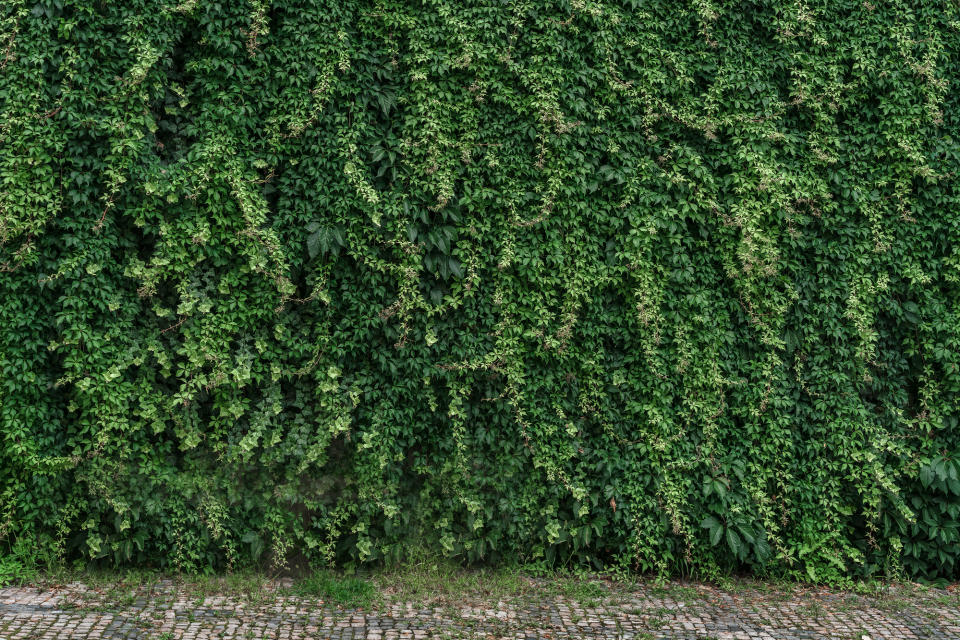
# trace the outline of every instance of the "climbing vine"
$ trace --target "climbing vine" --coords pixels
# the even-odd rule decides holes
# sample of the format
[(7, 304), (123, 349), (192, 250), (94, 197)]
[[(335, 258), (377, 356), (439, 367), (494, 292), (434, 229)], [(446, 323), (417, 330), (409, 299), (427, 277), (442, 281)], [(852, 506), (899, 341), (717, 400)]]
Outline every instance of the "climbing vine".
[(950, 2), (640, 0), (474, 1), (178, 0), (16, 0), (0, 4), (0, 550), (31, 547), (48, 561), (78, 558), (191, 570), (259, 562), (363, 563), (398, 560), (416, 543), (467, 561), (567, 563), (708, 576), (738, 568), (823, 582), (869, 575), (957, 578), (960, 568), (960, 97), (960, 6)]

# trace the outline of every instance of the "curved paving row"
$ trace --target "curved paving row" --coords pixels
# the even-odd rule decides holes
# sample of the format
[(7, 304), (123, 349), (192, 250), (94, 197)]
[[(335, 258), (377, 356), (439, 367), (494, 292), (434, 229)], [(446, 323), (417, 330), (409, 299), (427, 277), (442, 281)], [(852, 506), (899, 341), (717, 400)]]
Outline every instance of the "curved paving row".
[(901, 639), (960, 640), (960, 596), (944, 590), (894, 589), (881, 597), (869, 598), (841, 592), (791, 590), (779, 591), (744, 589), (725, 591), (706, 586), (670, 588), (641, 587), (628, 591), (612, 591), (600, 601), (584, 602), (557, 596), (523, 596), (503, 602), (483, 601), (431, 607), (389, 600), (369, 611), (344, 609), (318, 600), (288, 595), (277, 587), (265, 597), (245, 598), (222, 596), (193, 597), (168, 582), (154, 588), (127, 592), (119, 601), (115, 591), (97, 590), (77, 583), (42, 591), (36, 587), (0, 588), (0, 640), (42, 639), (119, 640), (361, 639), (374, 640), (437, 638), (495, 638), (560, 640), (586, 638), (623, 639), (807, 640), (820, 639), (865, 640)]

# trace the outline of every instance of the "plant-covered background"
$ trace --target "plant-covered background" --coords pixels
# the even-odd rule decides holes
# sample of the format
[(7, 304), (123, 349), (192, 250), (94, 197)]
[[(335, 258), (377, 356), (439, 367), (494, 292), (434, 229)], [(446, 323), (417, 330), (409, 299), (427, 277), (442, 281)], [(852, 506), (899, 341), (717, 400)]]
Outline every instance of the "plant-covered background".
[(713, 575), (736, 568), (822, 581), (862, 575), (956, 577), (960, 568), (960, 49), (960, 8), (935, 0), (569, 1), (138, 0), (8, 0), (0, 5), (0, 548), (33, 550), (49, 561), (79, 558), (191, 570), (264, 562), (359, 563), (397, 560), (414, 540), (465, 561), (515, 561)]

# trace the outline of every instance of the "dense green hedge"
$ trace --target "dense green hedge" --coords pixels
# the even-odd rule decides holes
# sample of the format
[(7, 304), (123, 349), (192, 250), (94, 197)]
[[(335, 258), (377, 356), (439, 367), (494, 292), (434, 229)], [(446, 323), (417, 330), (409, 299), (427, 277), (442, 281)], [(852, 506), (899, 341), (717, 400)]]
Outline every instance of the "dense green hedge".
[(32, 548), (51, 559), (81, 557), (191, 569), (307, 557), (312, 563), (393, 561), (415, 542), (466, 560), (616, 563), (639, 570), (712, 574), (737, 568), (823, 581), (861, 575), (960, 576), (960, 187), (960, 8), (933, 0), (626, 0), (614, 1), (398, 0), (6, 0), (0, 10), (0, 548)]

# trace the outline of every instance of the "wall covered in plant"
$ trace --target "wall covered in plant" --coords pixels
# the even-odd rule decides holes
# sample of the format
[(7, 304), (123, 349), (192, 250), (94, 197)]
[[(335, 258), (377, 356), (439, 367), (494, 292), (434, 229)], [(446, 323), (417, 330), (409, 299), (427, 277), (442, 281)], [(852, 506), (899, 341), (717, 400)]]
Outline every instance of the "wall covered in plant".
[(518, 561), (570, 566), (615, 564), (643, 571), (713, 575), (735, 569), (827, 581), (862, 575), (956, 577), (960, 568), (960, 49), (960, 6), (933, 0), (616, 0), (372, 0), (9, 0), (0, 4), (0, 549), (28, 545), (50, 560), (80, 558), (190, 570), (305, 557), (314, 563), (395, 561), (415, 541), (465, 561)]

